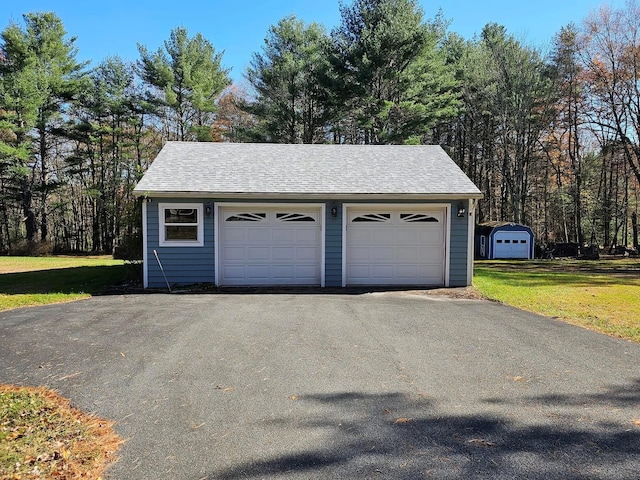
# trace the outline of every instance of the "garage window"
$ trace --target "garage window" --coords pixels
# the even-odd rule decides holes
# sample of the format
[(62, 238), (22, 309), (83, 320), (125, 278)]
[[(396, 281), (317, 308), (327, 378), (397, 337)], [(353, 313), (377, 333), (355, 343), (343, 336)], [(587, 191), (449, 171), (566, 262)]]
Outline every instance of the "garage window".
[(400, 219), (405, 222), (433, 223), (438, 223), (438, 219), (437, 219), (430, 215), (419, 213), (400, 213)]
[(246, 213), (238, 213), (229, 215), (226, 219), (227, 222), (258, 222), (262, 221), (266, 219), (266, 213), (244, 212)]
[(317, 220), (309, 214), (293, 213), (276, 213), (276, 219), (280, 221), (287, 222), (314, 222)]
[(390, 221), (391, 217), (390, 213), (368, 213), (357, 216), (353, 218), (352, 222), (373, 222), (382, 223)]
[(161, 203), (159, 206), (159, 246), (204, 246), (204, 241), (203, 208), (202, 204), (189, 203), (181, 204), (165, 204)]

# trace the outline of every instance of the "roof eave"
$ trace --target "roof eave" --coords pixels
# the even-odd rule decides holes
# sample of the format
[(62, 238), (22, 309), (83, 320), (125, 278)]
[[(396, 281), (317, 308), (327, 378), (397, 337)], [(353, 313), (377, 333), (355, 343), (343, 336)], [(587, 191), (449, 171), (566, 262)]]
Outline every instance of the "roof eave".
[(305, 192), (295, 193), (249, 192), (215, 192), (205, 191), (201, 192), (187, 191), (146, 191), (134, 190), (135, 197), (154, 198), (203, 198), (226, 199), (273, 200), (310, 198), (320, 200), (391, 200), (450, 200), (473, 199), (483, 199), (483, 194), (479, 192), (426, 193), (309, 193)]

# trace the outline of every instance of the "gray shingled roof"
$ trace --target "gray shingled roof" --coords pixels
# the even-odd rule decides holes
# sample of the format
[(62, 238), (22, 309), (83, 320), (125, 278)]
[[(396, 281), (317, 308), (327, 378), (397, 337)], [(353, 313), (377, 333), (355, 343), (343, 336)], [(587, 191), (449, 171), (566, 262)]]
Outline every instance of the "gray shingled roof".
[(332, 197), (349, 196), (411, 196), (437, 198), (479, 198), (483, 195), (478, 189), (443, 150), (440, 146), (402, 146), (274, 144), (167, 142), (135, 189), (136, 195), (214, 196), (235, 197), (264, 195), (268, 197), (307, 195)]

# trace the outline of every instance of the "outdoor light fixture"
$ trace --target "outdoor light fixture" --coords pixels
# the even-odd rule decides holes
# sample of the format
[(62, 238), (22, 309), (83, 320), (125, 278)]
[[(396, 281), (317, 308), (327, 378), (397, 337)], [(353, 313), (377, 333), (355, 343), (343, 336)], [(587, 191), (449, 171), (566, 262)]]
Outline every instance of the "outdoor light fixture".
[(336, 206), (332, 206), (331, 209), (331, 216), (335, 218), (336, 217), (337, 217), (338, 210)]
[(464, 217), (466, 212), (466, 209), (463, 203), (459, 203), (458, 205), (457, 212), (457, 217)]
[(211, 215), (212, 209), (211, 205), (209, 204), (208, 203), (205, 207), (205, 212), (207, 216)]

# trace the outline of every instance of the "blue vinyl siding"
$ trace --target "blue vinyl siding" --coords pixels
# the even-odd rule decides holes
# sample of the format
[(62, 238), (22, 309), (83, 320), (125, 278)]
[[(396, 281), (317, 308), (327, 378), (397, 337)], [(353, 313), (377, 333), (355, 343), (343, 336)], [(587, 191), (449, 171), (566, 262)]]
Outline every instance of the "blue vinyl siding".
[(153, 251), (156, 250), (168, 281), (172, 285), (179, 285), (201, 283), (214, 283), (214, 227), (212, 215), (203, 211), (204, 231), (204, 246), (197, 247), (171, 246), (159, 247), (159, 230), (158, 203), (188, 203), (212, 205), (212, 201), (176, 198), (171, 199), (153, 199), (147, 203), (147, 249), (148, 287), (153, 288), (166, 288), (166, 283)]
[[(158, 247), (159, 232), (158, 203), (200, 203), (213, 209), (216, 199), (201, 199), (163, 198), (147, 202), (147, 252), (148, 286), (152, 288), (162, 288), (167, 286), (152, 250), (157, 251), (170, 284), (179, 285), (215, 282), (214, 259), (214, 224), (213, 213), (204, 215), (204, 247)], [(291, 203), (325, 204), (325, 287), (338, 287), (342, 285), (342, 264), (343, 236), (342, 229), (343, 201), (316, 202), (308, 199), (285, 201), (266, 201), (246, 200), (250, 204)], [(449, 285), (453, 287), (467, 285), (467, 265), (468, 217), (458, 218), (456, 214), (458, 201), (452, 201), (450, 210), (451, 220), (449, 263)], [(396, 204), (447, 204), (442, 201), (425, 202), (396, 200), (392, 201), (377, 200), (372, 202), (363, 202), (349, 201), (344, 203), (354, 204), (381, 203)], [(246, 203), (235, 200), (221, 200), (220, 203)], [(337, 216), (333, 217), (330, 211), (334, 206), (337, 210)], [(465, 205), (468, 212), (468, 202), (464, 201)]]
[(459, 287), (467, 285), (468, 247), (468, 223), (469, 201), (464, 202), (466, 213), (464, 217), (457, 217), (457, 206), (459, 202), (452, 202), (450, 211), (451, 217), (450, 248), (449, 283), (449, 287)]
[[(340, 287), (342, 284), (342, 208), (342, 202), (329, 202), (326, 204), (325, 245), (325, 286), (330, 287)], [(337, 216), (333, 218), (331, 211), (334, 206), (337, 210)]]

